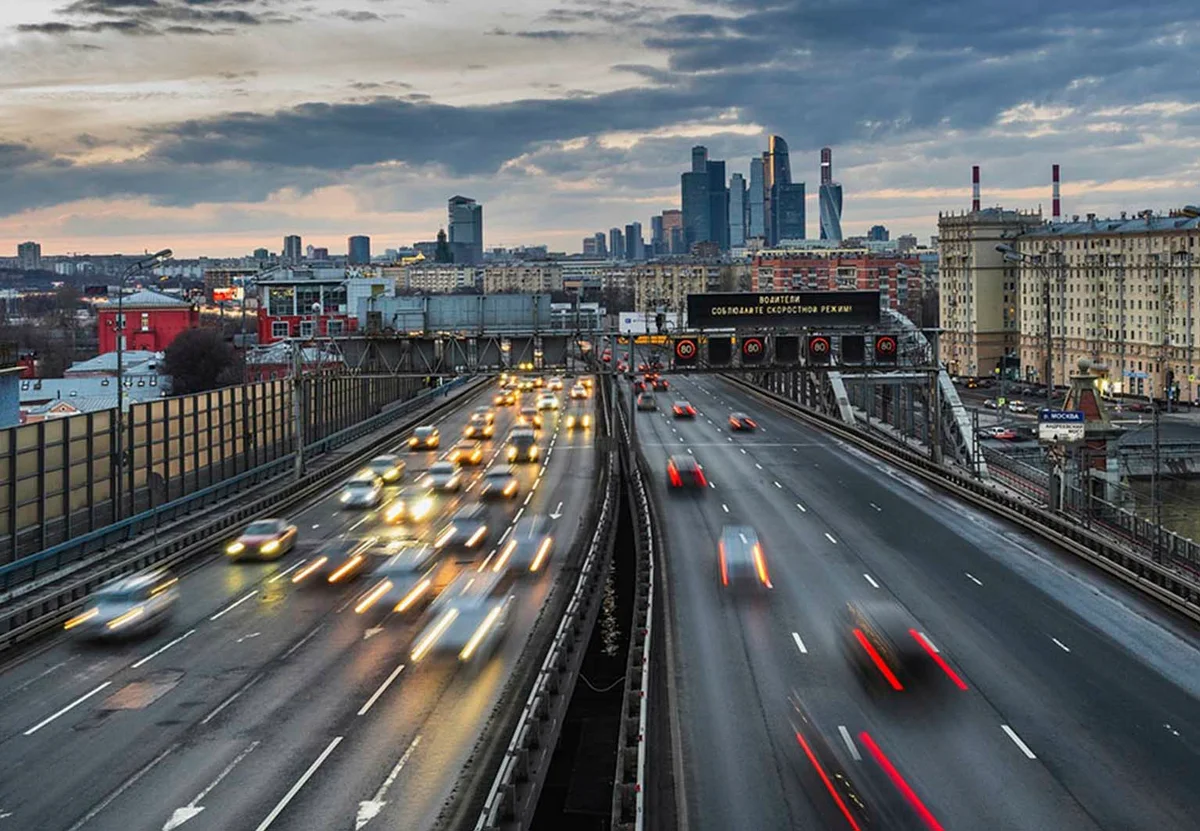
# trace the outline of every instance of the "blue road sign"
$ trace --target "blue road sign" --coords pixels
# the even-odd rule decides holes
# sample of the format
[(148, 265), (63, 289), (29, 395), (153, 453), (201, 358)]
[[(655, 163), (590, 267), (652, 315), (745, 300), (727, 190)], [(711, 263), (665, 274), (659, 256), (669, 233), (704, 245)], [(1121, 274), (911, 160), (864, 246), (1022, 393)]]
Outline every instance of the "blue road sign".
[(1058, 423), (1085, 423), (1086, 419), (1084, 412), (1080, 411), (1071, 411), (1048, 409), (1040, 409), (1038, 416), (1039, 422)]

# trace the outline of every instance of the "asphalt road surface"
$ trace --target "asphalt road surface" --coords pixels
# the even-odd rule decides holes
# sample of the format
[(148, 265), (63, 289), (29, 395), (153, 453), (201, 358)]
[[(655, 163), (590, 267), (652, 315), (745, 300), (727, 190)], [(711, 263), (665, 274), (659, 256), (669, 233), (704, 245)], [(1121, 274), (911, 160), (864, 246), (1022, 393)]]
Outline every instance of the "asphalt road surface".
[[(838, 803), (822, 778), (844, 770), (884, 827), (1050, 831), (1073, 829), (1187, 829), (1200, 827), (1200, 656), (1196, 630), (1089, 572), (1065, 554), (781, 413), (719, 379), (672, 377), (672, 391), (658, 394), (659, 411), (636, 413), (637, 433), (650, 463), (667, 537), (665, 587), (671, 599), (671, 657), (681, 745), (682, 827), (693, 829), (866, 828)], [(869, 693), (847, 657), (839, 614), (848, 601), (891, 601), (911, 614), (927, 643), (934, 684), (928, 691)], [(756, 597), (734, 596), (720, 584), (716, 541), (726, 524), (753, 525), (762, 542), (773, 588)], [(704, 467), (711, 484), (701, 493), (668, 492), (665, 467), (670, 454), (692, 454)], [(731, 433), (726, 420), (732, 411), (752, 413), (762, 427), (754, 433)], [(694, 420), (672, 419), (670, 403), (686, 397), (700, 412)], [(818, 770), (796, 733), (806, 735)]]
[[(356, 615), (355, 602), (371, 584), (367, 576), (347, 585), (294, 585), (291, 577), (322, 540), (341, 535), (394, 534), (375, 511), (342, 511), (333, 491), (289, 518), (301, 529), (296, 550), (273, 563), (226, 563), (220, 555), (183, 577), (177, 615), (162, 631), (141, 642), (89, 646), (68, 636), (0, 672), (0, 831), (223, 829), (429, 828), (450, 794), (523, 647), (590, 504), (594, 463), (592, 430), (567, 431), (558, 414), (548, 414), (540, 439), (542, 463), (521, 466), (519, 497), (493, 511), (488, 544), (474, 562), (445, 568), (477, 568), (520, 514), (548, 514), (557, 545), (546, 574), (516, 586), (517, 604), (507, 636), (491, 660), (475, 668), (427, 660), (414, 666), (408, 655), (423, 619), (392, 612), (390, 603)], [(408, 453), (408, 482), (447, 451), (461, 432), (471, 408), (492, 397), (494, 386), (441, 421), (442, 447), (438, 453)], [(517, 409), (500, 407), (485, 463), (499, 452)], [(442, 514), (473, 498), (474, 480), (461, 497), (442, 498)], [(435, 520), (425, 533), (431, 537), (442, 527)]]

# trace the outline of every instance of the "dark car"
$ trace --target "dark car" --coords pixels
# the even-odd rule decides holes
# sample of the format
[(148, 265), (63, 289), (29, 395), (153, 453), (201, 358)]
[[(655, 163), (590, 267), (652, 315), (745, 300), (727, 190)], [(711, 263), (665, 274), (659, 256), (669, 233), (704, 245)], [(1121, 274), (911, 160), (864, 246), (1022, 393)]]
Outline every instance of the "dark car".
[(729, 424), (732, 431), (753, 431), (758, 427), (757, 422), (745, 413), (736, 412), (729, 415)]
[(428, 521), (433, 517), (436, 504), (433, 492), (428, 486), (414, 486), (402, 489), (384, 506), (383, 515), (385, 522), (413, 525)]
[(363, 573), (370, 564), (372, 550), (380, 541), (375, 536), (362, 539), (349, 538), (333, 539), (323, 544), (312, 559), (307, 562), (292, 575), (292, 582), (296, 584), (305, 583), (324, 583), (333, 584), (345, 582)]
[(701, 466), (691, 455), (684, 456), (673, 456), (669, 458), (667, 466), (668, 485), (673, 489), (702, 488), (707, 487), (707, 481)]
[(438, 560), (438, 551), (431, 546), (414, 540), (400, 540), (386, 543), (383, 559), (372, 572), (373, 584), (359, 599), (355, 606), (355, 613), (362, 614), (379, 603), (395, 604), (393, 610), (400, 613), (416, 611), (432, 598), (436, 590), (434, 578)]
[(718, 544), (718, 555), (720, 579), (723, 586), (732, 588), (757, 587), (773, 588), (769, 575), (764, 552), (755, 530), (749, 526), (723, 526), (721, 537)]
[(519, 574), (537, 573), (545, 564), (552, 553), (554, 541), (549, 532), (549, 523), (546, 517), (538, 515), (524, 516), (517, 522), (493, 566), (493, 571), (498, 572), (508, 571)]
[(493, 437), (495, 428), (494, 423), (494, 419), (487, 415), (476, 412), (472, 414), (467, 424), (464, 428), (463, 435), (465, 439), (489, 439)]
[(486, 511), (482, 505), (472, 504), (461, 508), (452, 516), (433, 544), (435, 549), (463, 549), (476, 550), (486, 542), (489, 529)]
[(959, 688), (967, 689), (959, 677), (918, 628), (917, 624), (902, 607), (889, 601), (849, 602), (842, 614), (843, 635), (847, 653), (865, 685), (871, 690), (888, 693), (923, 690), (937, 679), (939, 666)]
[(440, 445), (440, 432), (436, 426), (428, 425), (424, 425), (416, 428), (408, 443), (409, 449), (415, 451), (432, 450), (437, 449)]
[(519, 494), (519, 483), (513, 468), (508, 465), (495, 465), (485, 473), (480, 482), (479, 498), (483, 500), (502, 499), (513, 499)]
[(686, 418), (690, 419), (695, 418), (697, 412), (693, 405), (689, 402), (684, 400), (679, 400), (674, 402), (672, 409), (673, 414), (675, 418)]
[(669, 390), (669, 383), (667, 379), (659, 377), (654, 379), (653, 384), (653, 389), (656, 391), (665, 391)]
[(645, 411), (653, 411), (657, 409), (657, 402), (653, 395), (648, 393), (643, 393), (637, 396), (636, 406), (638, 410)]
[(536, 462), (539, 457), (539, 450), (533, 429), (525, 427), (512, 430), (507, 440), (506, 457), (509, 462)]

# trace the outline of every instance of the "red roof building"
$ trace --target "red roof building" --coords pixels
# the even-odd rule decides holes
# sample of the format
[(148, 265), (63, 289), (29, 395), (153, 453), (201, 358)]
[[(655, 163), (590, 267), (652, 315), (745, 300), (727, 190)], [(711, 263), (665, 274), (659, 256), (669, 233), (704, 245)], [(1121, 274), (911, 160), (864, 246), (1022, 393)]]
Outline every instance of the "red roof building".
[[(123, 351), (163, 352), (182, 331), (199, 326), (199, 309), (188, 301), (150, 290), (140, 290), (122, 298), (121, 305), (125, 319)], [(97, 306), (99, 353), (115, 352), (117, 348), (117, 299), (109, 298), (107, 302)]]
[(912, 297), (918, 297), (922, 290), (922, 269), (918, 257), (903, 255), (897, 252), (875, 253), (862, 249), (767, 250), (755, 256), (751, 273), (752, 291), (763, 292), (857, 290), (880, 290), (887, 299), (887, 307), (900, 310)]

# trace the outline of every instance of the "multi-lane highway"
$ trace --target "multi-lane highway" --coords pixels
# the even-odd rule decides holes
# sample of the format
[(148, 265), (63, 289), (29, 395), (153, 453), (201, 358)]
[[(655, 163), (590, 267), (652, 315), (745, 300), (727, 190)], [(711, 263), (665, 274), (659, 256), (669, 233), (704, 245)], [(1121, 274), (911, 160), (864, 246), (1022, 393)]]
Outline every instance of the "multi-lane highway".
[[(229, 563), (218, 556), (182, 577), (177, 615), (163, 631), (144, 641), (88, 646), (68, 636), (0, 673), (0, 829), (122, 829), (201, 829), (430, 828), (455, 786), (554, 583), (590, 504), (594, 465), (593, 430), (566, 430), (563, 417), (549, 412), (540, 438), (541, 462), (519, 467), (520, 496), (492, 512), (488, 546), (477, 557), (481, 563), (522, 514), (545, 514), (557, 544), (546, 574), (515, 586), (516, 601), (507, 636), (492, 659), (475, 669), (438, 661), (412, 662), (409, 653), (424, 621), (381, 604), (357, 615), (355, 606), (371, 582), (368, 576), (346, 585), (293, 583), (322, 541), (341, 536), (392, 535), (379, 510), (342, 511), (335, 490), (289, 518), (300, 528), (297, 549), (275, 563)], [(410, 482), (448, 450), (462, 432), (471, 407), (490, 402), (494, 386), (441, 421), (441, 450), (407, 454)], [(479, 474), (494, 462), (518, 410), (498, 408), (495, 437), (460, 497), (438, 497), (443, 514), (474, 498)], [(434, 520), (425, 532), (431, 537), (441, 526)]]
[[(1042, 543), (774, 410), (746, 392), (715, 378), (672, 378), (672, 391), (657, 393), (659, 410), (635, 414), (638, 436), (654, 475), (653, 486), (667, 540), (665, 581), (670, 616), (669, 641), (656, 660), (671, 660), (673, 709), (681, 748), (676, 763), (683, 828), (698, 829), (866, 828), (836, 776), (844, 770), (874, 811), (887, 811), (903, 827), (962, 829), (1186, 829), (1200, 824), (1200, 651), (1195, 630), (1172, 620)], [(850, 602), (886, 601), (909, 612), (927, 641), (933, 689), (869, 694), (848, 660), (839, 613)], [(716, 547), (723, 525), (752, 525), (762, 542), (773, 588), (751, 597), (735, 596), (721, 585)], [(702, 492), (670, 492), (664, 471), (670, 454), (693, 455), (710, 478)], [(732, 434), (726, 421), (733, 410), (753, 414), (761, 429)], [(669, 406), (675, 398), (688, 398), (699, 412), (694, 420), (674, 419)]]

